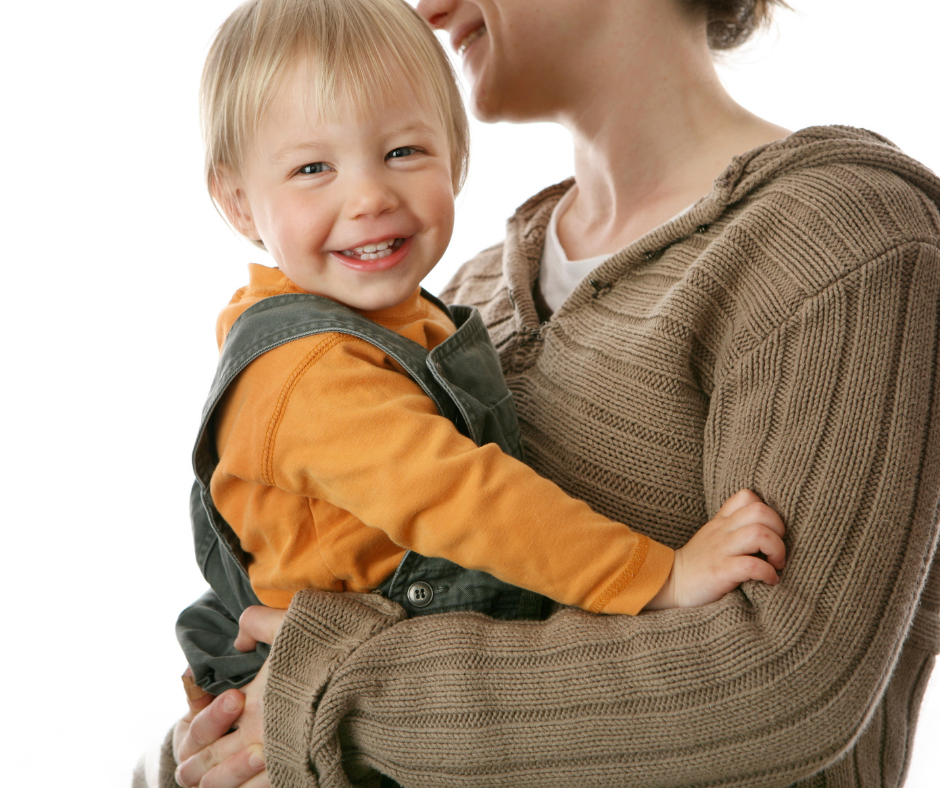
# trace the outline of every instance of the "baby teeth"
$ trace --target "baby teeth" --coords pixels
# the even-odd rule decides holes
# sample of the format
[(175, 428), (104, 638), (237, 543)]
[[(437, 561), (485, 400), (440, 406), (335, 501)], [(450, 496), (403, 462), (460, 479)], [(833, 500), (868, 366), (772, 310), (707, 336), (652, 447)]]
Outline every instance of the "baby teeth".
[(387, 256), (401, 246), (403, 239), (398, 238), (391, 241), (384, 241), (377, 244), (369, 244), (344, 251), (347, 256), (357, 256), (363, 260), (371, 260), (380, 259)]

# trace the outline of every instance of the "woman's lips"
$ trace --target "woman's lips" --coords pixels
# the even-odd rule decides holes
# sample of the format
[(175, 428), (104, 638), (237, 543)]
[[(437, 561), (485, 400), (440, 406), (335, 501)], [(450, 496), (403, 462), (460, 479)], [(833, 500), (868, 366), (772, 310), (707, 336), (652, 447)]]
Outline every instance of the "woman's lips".
[(339, 252), (330, 253), (336, 260), (345, 266), (357, 271), (368, 272), (386, 270), (396, 265), (406, 257), (412, 246), (413, 236), (405, 238), (397, 238), (375, 244), (368, 244)]

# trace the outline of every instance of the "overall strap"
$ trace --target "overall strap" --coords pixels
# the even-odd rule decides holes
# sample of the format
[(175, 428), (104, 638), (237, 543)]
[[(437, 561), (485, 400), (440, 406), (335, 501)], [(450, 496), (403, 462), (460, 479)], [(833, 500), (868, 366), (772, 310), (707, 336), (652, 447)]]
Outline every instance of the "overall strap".
[(215, 409), (230, 384), (250, 362), (264, 353), (281, 345), (314, 334), (334, 332), (355, 336), (381, 349), (398, 362), (440, 408), (438, 385), (427, 364), (428, 351), (420, 345), (385, 328), (343, 306), (325, 298), (311, 294), (286, 294), (267, 298), (251, 306), (236, 320), (225, 340), (217, 369), (202, 416), (201, 436)]
[(456, 422), (459, 428), (480, 446), (494, 442), (506, 453), (520, 460), (524, 460), (518, 423), (512, 397), (503, 376), (500, 359), (478, 310), (471, 306), (453, 305), (448, 309), (458, 331), (428, 353), (427, 363), (436, 381), (459, 411), (463, 421)]

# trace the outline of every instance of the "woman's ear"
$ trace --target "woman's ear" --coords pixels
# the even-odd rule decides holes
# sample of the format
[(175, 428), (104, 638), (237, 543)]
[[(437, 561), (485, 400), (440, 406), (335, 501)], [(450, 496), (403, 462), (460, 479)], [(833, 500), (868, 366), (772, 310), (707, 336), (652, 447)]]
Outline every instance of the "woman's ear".
[(249, 202), (240, 178), (231, 168), (225, 165), (220, 165), (212, 176), (210, 182), (210, 192), (212, 197), (232, 226), (241, 234), (250, 240), (257, 242), (261, 240), (253, 219)]

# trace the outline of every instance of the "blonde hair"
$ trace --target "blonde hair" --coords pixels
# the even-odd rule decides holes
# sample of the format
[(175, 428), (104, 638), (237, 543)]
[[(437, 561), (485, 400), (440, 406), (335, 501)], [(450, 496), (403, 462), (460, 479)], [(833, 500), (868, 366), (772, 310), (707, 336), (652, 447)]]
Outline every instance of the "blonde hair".
[(347, 98), (363, 111), (401, 93), (400, 76), (404, 75), (415, 94), (435, 104), (449, 142), (454, 190), (459, 191), (466, 174), (469, 149), (468, 121), (451, 63), (427, 23), (402, 0), (250, 0), (236, 9), (220, 27), (206, 60), (200, 90), (201, 117), (206, 156), (205, 172), (210, 194), (223, 164), (239, 173), (246, 148), (254, 136), (263, 113), (285, 77), (299, 63), (307, 63), (313, 76), (317, 114), (322, 119), (336, 118), (340, 100)]

